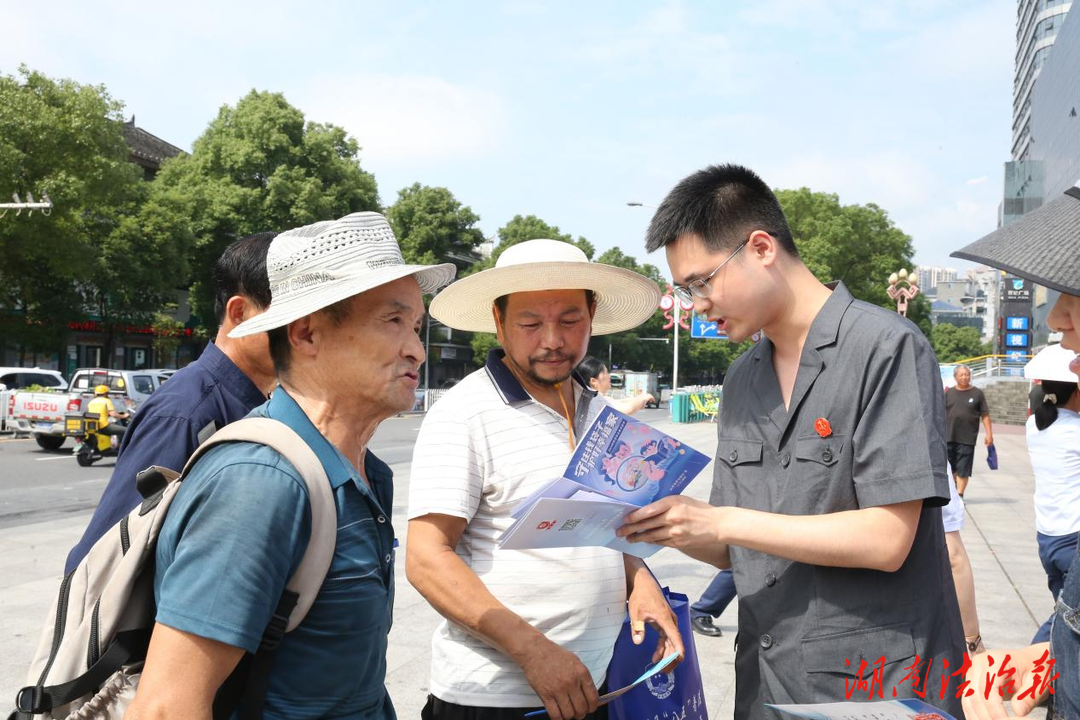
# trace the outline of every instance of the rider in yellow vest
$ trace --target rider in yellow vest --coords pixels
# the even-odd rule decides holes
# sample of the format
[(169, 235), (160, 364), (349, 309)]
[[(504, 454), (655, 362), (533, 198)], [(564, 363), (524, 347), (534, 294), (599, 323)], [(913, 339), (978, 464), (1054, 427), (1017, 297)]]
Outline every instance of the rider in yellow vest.
[(111, 422), (112, 418), (125, 419), (129, 417), (131, 413), (125, 412), (121, 413), (117, 411), (113, 402), (108, 396), (109, 388), (105, 384), (94, 387), (95, 397), (87, 404), (87, 412), (97, 414), (99, 418), (98, 432), (103, 435), (122, 436), (125, 430), (123, 426)]

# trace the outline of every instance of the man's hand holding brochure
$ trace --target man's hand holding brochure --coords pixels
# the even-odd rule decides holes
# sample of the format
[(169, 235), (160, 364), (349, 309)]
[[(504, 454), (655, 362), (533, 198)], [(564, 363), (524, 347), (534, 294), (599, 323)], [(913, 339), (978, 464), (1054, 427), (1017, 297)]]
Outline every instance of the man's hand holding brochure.
[(524, 549), (591, 546), (604, 546), (638, 557), (648, 557), (661, 548), (656, 545), (629, 542), (616, 536), (616, 530), (630, 512), (660, 498), (681, 493), (709, 462), (708, 457), (650, 426), (609, 407), (603, 410), (582, 437), (564, 474), (521, 503), (511, 515), (517, 520), (500, 538), (499, 546), (506, 549)]

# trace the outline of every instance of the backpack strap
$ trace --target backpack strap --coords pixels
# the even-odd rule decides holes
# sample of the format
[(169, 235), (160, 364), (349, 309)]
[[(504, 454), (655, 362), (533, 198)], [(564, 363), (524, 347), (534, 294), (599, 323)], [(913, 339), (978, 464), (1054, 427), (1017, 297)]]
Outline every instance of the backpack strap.
[(301, 475), (307, 488), (311, 511), (311, 534), (300, 564), (288, 582), (265, 630), (258, 651), (244, 658), (219, 689), (214, 700), (213, 714), (214, 718), (229, 718), (242, 701), (241, 715), (242, 720), (259, 720), (262, 716), (270, 672), (275, 652), (284, 635), (302, 622), (320, 590), (331, 563), (336, 545), (337, 523), (336, 505), (325, 470), (312, 449), (290, 428), (282, 422), (268, 418), (245, 418), (224, 427), (201, 445), (185, 465), (183, 475), (187, 474), (202, 455), (216, 445), (232, 442), (253, 442), (271, 447), (289, 461)]
[(287, 583), (286, 589), (297, 594), (297, 599), (284, 630), (289, 633), (303, 620), (320, 590), (331, 563), (336, 546), (337, 524), (336, 505), (325, 470), (312, 449), (302, 440), (298, 434), (282, 422), (269, 418), (254, 417), (243, 419), (225, 426), (199, 447), (185, 465), (182, 475), (186, 475), (203, 454), (216, 445), (232, 442), (248, 442), (266, 445), (279, 453), (294, 466), (306, 484), (311, 510), (311, 535), (299, 565)]

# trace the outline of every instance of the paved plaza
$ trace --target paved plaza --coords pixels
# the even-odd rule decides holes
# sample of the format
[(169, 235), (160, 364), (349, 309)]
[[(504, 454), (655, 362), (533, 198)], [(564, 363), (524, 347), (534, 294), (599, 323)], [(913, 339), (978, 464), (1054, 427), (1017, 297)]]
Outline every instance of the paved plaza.
[[(982, 634), (989, 648), (1025, 645), (1053, 607), (1038, 558), (1032, 504), (1033, 480), (1022, 428), (998, 426), (994, 429), (1002, 468), (994, 473), (985, 468), (985, 451), (978, 449), (975, 473), (967, 493), (967, 521), (962, 533), (975, 573)], [(0, 642), (7, 649), (0, 658), (0, 711), (5, 712), (24, 676), (47, 611), (59, 585), (64, 557), (80, 536), (89, 515), (0, 529)], [(417, 718), (427, 693), (431, 633), (440, 619), (405, 579), (403, 553), (399, 553), (394, 626), (390, 636), (387, 683), (400, 717)], [(733, 602), (718, 623), (725, 633), (721, 639), (695, 637), (704, 677), (709, 715), (714, 718), (731, 718), (733, 711), (734, 681), (733, 652), (737, 610)], [(715, 572), (671, 550), (663, 550), (649, 561), (661, 581), (695, 600)], [(657, 426), (708, 455), (714, 454), (716, 425), (705, 423), (685, 425), (662, 422)], [(393, 464), (396, 477), (394, 520), (404, 551), (409, 467), (405, 461)], [(704, 500), (709, 496), (711, 466), (686, 490), (688, 495)]]

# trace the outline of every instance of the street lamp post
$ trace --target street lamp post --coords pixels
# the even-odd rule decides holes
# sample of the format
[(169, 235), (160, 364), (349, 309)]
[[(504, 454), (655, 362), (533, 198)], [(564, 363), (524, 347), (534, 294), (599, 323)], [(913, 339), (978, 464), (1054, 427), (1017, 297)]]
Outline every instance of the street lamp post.
[(679, 328), (690, 329), (681, 315), (681, 311), (689, 315), (693, 308), (693, 303), (687, 304), (675, 297), (672, 286), (668, 285), (667, 293), (661, 297), (658, 306), (664, 312), (664, 316), (669, 322), (663, 329), (673, 328), (673, 361), (672, 394), (674, 395), (678, 387), (679, 353)]
[(916, 297), (920, 291), (917, 274), (913, 271), (910, 275), (906, 269), (902, 269), (897, 273), (890, 274), (889, 285), (887, 289), (888, 296), (897, 303), (897, 312), (906, 318), (908, 303)]

